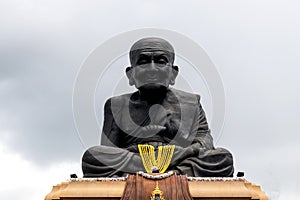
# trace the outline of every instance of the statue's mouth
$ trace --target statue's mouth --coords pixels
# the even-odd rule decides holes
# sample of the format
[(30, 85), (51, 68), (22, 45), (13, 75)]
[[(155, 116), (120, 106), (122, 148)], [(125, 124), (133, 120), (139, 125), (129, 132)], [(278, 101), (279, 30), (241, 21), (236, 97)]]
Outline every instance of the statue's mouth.
[(145, 81), (150, 82), (156, 82), (161, 81), (157, 78), (149, 78)]

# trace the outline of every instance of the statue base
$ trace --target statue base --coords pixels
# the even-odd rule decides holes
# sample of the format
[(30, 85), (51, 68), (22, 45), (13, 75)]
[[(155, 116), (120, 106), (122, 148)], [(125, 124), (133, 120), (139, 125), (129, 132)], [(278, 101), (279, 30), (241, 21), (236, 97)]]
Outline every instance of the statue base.
[[(126, 180), (140, 175), (131, 175), (127, 178), (124, 177), (120, 178), (85, 178), (71, 179), (67, 182), (63, 182), (53, 187), (52, 191), (45, 197), (45, 200), (77, 200), (82, 199), (89, 200), (119, 200), (122, 198), (126, 185)], [(192, 177), (188, 177), (187, 180), (190, 196), (195, 200), (211, 200), (215, 199), (238, 200), (246, 199), (257, 200), (268, 200), (268, 198), (258, 185), (252, 183), (243, 178), (210, 178)], [(166, 186), (162, 186), (163, 192), (167, 194), (167, 186)], [(163, 180), (152, 180), (154, 185)], [(151, 192), (148, 198), (144, 198), (150, 200)], [(150, 180), (144, 178), (145, 182)], [(151, 190), (155, 189), (151, 186)], [(170, 184), (168, 187), (173, 187)], [(178, 176), (177, 174), (172, 176)]]

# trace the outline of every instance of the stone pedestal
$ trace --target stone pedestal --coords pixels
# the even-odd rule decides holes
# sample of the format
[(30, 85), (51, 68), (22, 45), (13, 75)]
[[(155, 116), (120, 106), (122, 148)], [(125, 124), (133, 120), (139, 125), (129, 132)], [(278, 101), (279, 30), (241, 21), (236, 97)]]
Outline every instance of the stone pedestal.
[[(260, 186), (254, 184), (242, 178), (188, 178), (188, 182), (190, 193), (193, 199), (210, 200), (224, 199), (229, 200), (240, 200), (244, 199), (253, 200), (268, 200), (268, 198), (261, 189)], [(63, 182), (53, 187), (52, 191), (45, 197), (45, 200), (83, 200), (81, 199), (90, 200), (119, 200), (123, 193), (126, 183), (125, 178), (85, 178), (83, 179), (72, 179), (67, 182)]]

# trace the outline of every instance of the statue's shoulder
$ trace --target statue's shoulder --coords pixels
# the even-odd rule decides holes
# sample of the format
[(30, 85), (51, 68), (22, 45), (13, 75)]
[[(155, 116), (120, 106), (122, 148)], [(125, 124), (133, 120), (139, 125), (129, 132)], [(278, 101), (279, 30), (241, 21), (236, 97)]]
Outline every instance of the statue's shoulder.
[(198, 104), (200, 100), (200, 95), (192, 93), (191, 93), (184, 91), (173, 88), (170, 88), (170, 92), (173, 93), (178, 100), (182, 102), (181, 103)]
[(116, 96), (110, 97), (112, 98), (107, 99), (106, 104), (112, 104), (122, 106), (126, 104), (130, 100), (131, 96), (135, 94), (136, 93), (138, 92), (134, 92), (132, 93), (128, 93)]

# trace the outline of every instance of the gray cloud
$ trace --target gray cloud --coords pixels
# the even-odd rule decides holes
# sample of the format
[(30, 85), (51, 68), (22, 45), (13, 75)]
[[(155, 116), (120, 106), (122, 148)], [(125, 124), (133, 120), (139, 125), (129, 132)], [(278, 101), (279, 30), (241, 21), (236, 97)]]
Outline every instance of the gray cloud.
[(1, 98), (0, 102), (1, 108), (1, 123), (1, 127), (2, 131), (7, 132), (7, 143), (16, 151), (20, 152), (29, 159), (33, 159), (41, 164), (67, 158), (75, 158), (74, 156), (80, 154), (80, 144), (76, 136), (72, 118), (72, 108), (71, 103), (72, 87), (76, 70), (69, 61), (52, 54), (47, 50), (48, 46), (38, 47), (32, 45), (24, 46), (20, 42), (16, 47), (12, 48), (6, 47), (7, 52), (2, 53), (4, 59), (1, 60), (1, 78)]
[[(300, 29), (298, 24), (300, 16), (297, 9), (300, 5), (293, 1), (238, 1), (231, 0), (223, 2), (197, 1), (189, 1), (182, 3), (175, 1), (166, 1), (157, 6), (157, 1), (146, 1), (141, 5), (140, 1), (121, 1), (116, 4), (106, 1), (91, 1), (87, 3), (83, 1), (22, 1), (2, 1), (0, 7), (1, 38), (0, 43), (0, 138), (11, 150), (19, 153), (26, 159), (31, 160), (40, 166), (65, 160), (79, 161), (84, 150), (76, 134), (72, 113), (72, 88), (80, 65), (90, 52), (102, 42), (114, 35), (129, 30), (147, 27), (165, 28), (177, 31), (190, 37), (204, 47), (211, 58), (218, 68), (226, 91), (226, 121), (222, 136), (217, 142), (217, 146), (225, 146), (234, 153), (236, 169), (246, 171), (247, 178), (261, 185), (273, 199), (288, 199), (299, 190), (299, 184), (296, 179), (296, 170), (295, 166), (299, 166), (299, 142), (298, 129), (300, 109), (299, 78), (299, 56), (300, 48), (299, 41)], [(295, 185), (288, 188), (288, 184)]]

